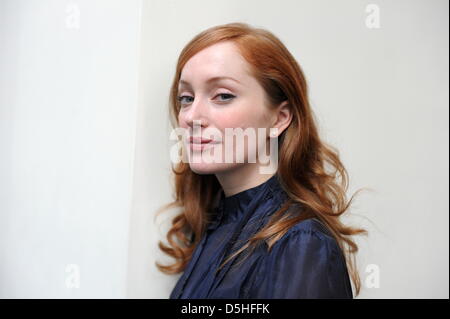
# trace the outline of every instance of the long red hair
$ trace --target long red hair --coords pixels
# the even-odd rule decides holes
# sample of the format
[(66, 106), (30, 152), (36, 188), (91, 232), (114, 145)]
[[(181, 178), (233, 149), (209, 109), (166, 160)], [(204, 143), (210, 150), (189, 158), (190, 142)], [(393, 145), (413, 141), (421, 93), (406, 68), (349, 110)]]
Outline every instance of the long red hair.
[[(177, 127), (177, 117), (180, 107), (177, 97), (178, 84), (182, 70), (187, 61), (198, 52), (205, 48), (222, 41), (232, 41), (250, 66), (252, 74), (264, 89), (270, 105), (274, 107), (287, 99), (293, 115), (290, 126), (279, 135), (279, 156), (277, 173), (282, 186), (290, 198), (272, 217), (266, 226), (251, 238), (242, 248), (227, 258), (221, 267), (238, 254), (263, 242), (267, 244), (269, 250), (292, 226), (305, 219), (315, 217), (327, 226), (335, 238), (344, 254), (351, 279), (358, 296), (361, 284), (355, 261), (355, 254), (359, 248), (351, 236), (358, 234), (367, 234), (367, 230), (345, 226), (339, 218), (349, 207), (355, 194), (347, 202), (348, 174), (341, 161), (337, 150), (320, 139), (313, 112), (310, 107), (306, 80), (300, 66), (280, 40), (269, 31), (242, 23), (230, 23), (209, 28), (196, 36), (185, 46), (179, 57), (171, 89), (169, 102), (172, 125)], [(168, 245), (159, 241), (159, 249), (176, 260), (172, 265), (155, 264), (162, 271), (169, 274), (181, 273), (187, 265), (196, 246), (199, 242), (212, 218), (214, 200), (221, 188), (215, 175), (200, 175), (193, 172), (187, 163), (181, 162), (172, 166), (175, 182), (174, 201), (161, 208), (159, 212), (175, 207), (181, 207), (181, 212), (173, 218), (171, 227), (167, 234)], [(303, 208), (302, 214), (293, 214), (287, 209), (296, 203), (301, 203)]]

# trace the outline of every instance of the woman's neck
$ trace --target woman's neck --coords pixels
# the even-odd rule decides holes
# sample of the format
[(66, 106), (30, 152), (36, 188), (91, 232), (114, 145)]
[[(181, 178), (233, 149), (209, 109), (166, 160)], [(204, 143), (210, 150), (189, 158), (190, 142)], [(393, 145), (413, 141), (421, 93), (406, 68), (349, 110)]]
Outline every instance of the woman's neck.
[(228, 197), (257, 186), (263, 183), (271, 178), (275, 174), (261, 174), (259, 170), (259, 166), (252, 163), (250, 164), (247, 163), (234, 169), (218, 173), (215, 174), (223, 190), (226, 197)]

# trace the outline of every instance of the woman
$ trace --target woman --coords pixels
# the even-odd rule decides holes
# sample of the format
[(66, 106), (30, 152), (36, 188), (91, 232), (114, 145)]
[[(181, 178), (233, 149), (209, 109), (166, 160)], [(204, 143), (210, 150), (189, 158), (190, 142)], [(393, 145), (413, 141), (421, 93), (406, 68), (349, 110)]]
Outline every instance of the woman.
[[(171, 265), (156, 264), (162, 272), (173, 274), (184, 271), (169, 298), (353, 298), (350, 276), (358, 295), (360, 283), (354, 260), (357, 247), (350, 236), (366, 232), (344, 225), (339, 218), (348, 208), (352, 199), (346, 202), (347, 173), (338, 156), (338, 152), (320, 140), (308, 98), (305, 78), (297, 62), (278, 38), (268, 31), (240, 23), (233, 23), (210, 28), (202, 32), (189, 42), (180, 54), (170, 96), (172, 121), (188, 132), (183, 142), (183, 152), (191, 154), (188, 163), (179, 162), (173, 170), (175, 174), (176, 200), (163, 208), (182, 207), (181, 214), (175, 217), (167, 235), (168, 245), (159, 242), (159, 248), (177, 261)], [(244, 161), (204, 161), (205, 153), (239, 152), (234, 148), (229, 149), (220, 137), (204, 134), (209, 130), (228, 136), (227, 128), (253, 129), (257, 134), (257, 141), (253, 143), (246, 139), (248, 146), (243, 152)], [(263, 170), (262, 162), (248, 160), (263, 150), (272, 150), (273, 141), (278, 143), (270, 158), (279, 158), (275, 171)]]

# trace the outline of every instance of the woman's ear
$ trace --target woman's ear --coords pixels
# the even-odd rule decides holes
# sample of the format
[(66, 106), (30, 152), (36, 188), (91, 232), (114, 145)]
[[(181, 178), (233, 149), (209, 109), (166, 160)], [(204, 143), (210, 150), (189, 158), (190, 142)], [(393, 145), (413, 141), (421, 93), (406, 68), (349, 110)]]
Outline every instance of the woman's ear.
[[(276, 128), (278, 128), (278, 131), (277, 136), (281, 135), (284, 130), (288, 127), (292, 120), (292, 113), (291, 109), (287, 100), (281, 103), (276, 109), (274, 115), (274, 119), (271, 127)], [(274, 137), (276, 136), (271, 136)]]

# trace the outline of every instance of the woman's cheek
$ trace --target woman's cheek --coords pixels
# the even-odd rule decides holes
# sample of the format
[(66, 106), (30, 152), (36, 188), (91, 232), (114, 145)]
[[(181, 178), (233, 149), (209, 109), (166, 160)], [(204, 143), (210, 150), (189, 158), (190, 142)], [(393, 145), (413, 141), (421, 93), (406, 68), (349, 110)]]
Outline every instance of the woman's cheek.
[(255, 114), (252, 115), (251, 112), (247, 112), (245, 109), (241, 108), (236, 110), (235, 109), (231, 110), (228, 114), (223, 114), (223, 117), (221, 117), (221, 126), (228, 127), (236, 128), (237, 127), (248, 127), (248, 123), (249, 125), (251, 121), (251, 119)]

